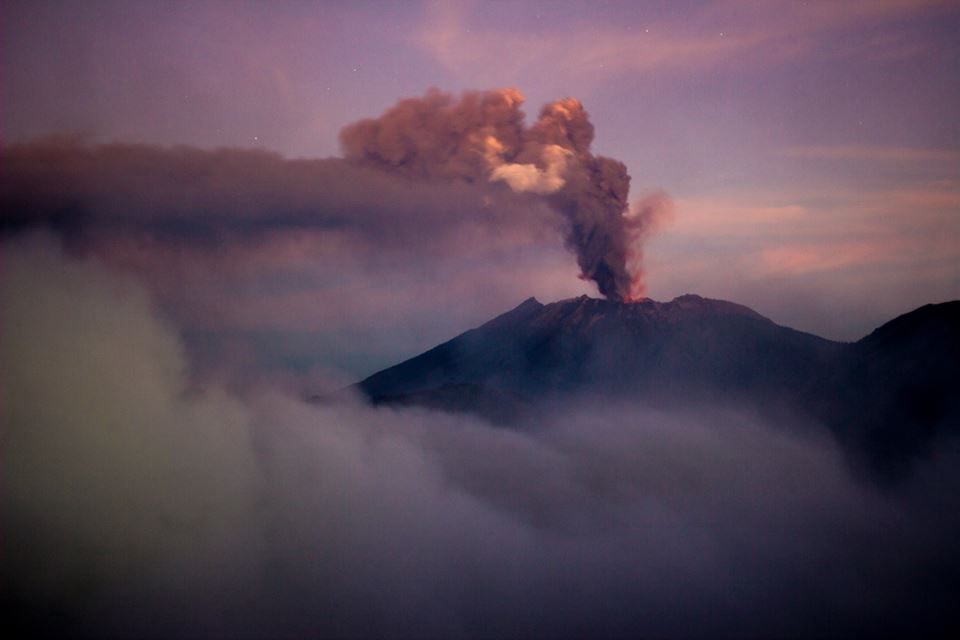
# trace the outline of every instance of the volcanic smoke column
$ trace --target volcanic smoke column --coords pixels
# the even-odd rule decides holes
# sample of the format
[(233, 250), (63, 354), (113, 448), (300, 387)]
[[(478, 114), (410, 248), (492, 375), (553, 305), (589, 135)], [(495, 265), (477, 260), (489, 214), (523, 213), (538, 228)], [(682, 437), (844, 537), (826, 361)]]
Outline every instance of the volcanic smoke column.
[(366, 119), (347, 126), (339, 134), (345, 158), (417, 179), (504, 182), (514, 191), (534, 193), (543, 197), (564, 219), (565, 244), (576, 256), (583, 277), (595, 281), (601, 294), (614, 301), (628, 301), (643, 297), (641, 242), (670, 203), (662, 192), (643, 199), (631, 211), (628, 204), (630, 179), (624, 163), (589, 152), (595, 131), (581, 103), (572, 97), (544, 105), (535, 124), (525, 126), (521, 93), (515, 89), (466, 92), (458, 99), (432, 88), (423, 98), (403, 99), (377, 119)]

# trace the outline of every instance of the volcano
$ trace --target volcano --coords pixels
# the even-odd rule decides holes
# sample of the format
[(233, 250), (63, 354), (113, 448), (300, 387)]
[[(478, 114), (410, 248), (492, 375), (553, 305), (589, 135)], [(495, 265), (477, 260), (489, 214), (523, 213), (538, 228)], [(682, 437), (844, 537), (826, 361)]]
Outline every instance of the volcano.
[(794, 388), (840, 348), (838, 344), (780, 326), (746, 307), (729, 302), (686, 295), (665, 303), (648, 300), (627, 303), (581, 297), (545, 305), (531, 297), (514, 309), (423, 354), (361, 381), (360, 388), (375, 401), (413, 394), (422, 399), (450, 387), (473, 387), (532, 399), (544, 395), (582, 391), (637, 394), (647, 397), (668, 397), (676, 393), (770, 393)]
[(744, 406), (774, 417), (799, 416), (828, 428), (852, 455), (877, 476), (896, 476), (913, 457), (925, 454), (937, 436), (960, 433), (960, 301), (926, 306), (893, 320), (856, 343), (840, 343), (782, 326), (742, 305), (688, 294), (669, 301), (616, 302), (583, 296), (546, 305), (531, 297), (515, 308), (420, 355), (379, 372), (358, 383), (357, 388), (375, 405), (415, 405), (441, 410), (474, 413), (503, 426), (522, 426), (542, 402), (580, 394), (672, 406), (709, 403)]

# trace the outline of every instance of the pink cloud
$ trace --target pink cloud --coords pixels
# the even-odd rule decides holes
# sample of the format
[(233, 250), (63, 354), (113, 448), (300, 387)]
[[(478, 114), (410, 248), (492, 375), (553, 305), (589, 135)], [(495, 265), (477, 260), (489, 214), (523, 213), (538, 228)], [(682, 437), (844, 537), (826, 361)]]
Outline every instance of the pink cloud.
[(739, 301), (779, 321), (832, 338), (856, 339), (872, 325), (926, 303), (960, 298), (960, 180), (919, 177), (868, 188), (852, 185), (731, 190), (706, 197), (676, 199), (676, 222), (651, 241), (647, 254), (653, 296), (662, 300), (687, 292)]
[(771, 248), (760, 250), (758, 268), (772, 275), (792, 274), (796, 275), (824, 271), (832, 271), (875, 262), (890, 254), (881, 244), (864, 242), (859, 243), (825, 244), (809, 244)]
[[(879, 0), (875, 2), (755, 2), (737, 0), (713, 3), (685, 15), (683, 21), (655, 21), (648, 24), (608, 25), (559, 32), (547, 30), (537, 32), (482, 28), (469, 24), (469, 4), (445, 3), (438, 6), (427, 25), (413, 36), (413, 42), (454, 73), (469, 74), (474, 82), (498, 84), (525, 74), (535, 78), (551, 74), (554, 70), (587, 84), (622, 73), (668, 70), (704, 71), (727, 65), (773, 65), (820, 48), (819, 38), (826, 33), (862, 25), (866, 22), (891, 23), (911, 14), (951, 9), (951, 3), (939, 0)], [(898, 59), (924, 51), (925, 43), (905, 39), (902, 34), (881, 34), (863, 42), (851, 41), (834, 54)]]
[(787, 157), (817, 160), (836, 160), (917, 163), (946, 163), (960, 168), (960, 152), (943, 149), (938, 149), (860, 145), (831, 145), (829, 146), (808, 146), (790, 147), (780, 151), (780, 155)]

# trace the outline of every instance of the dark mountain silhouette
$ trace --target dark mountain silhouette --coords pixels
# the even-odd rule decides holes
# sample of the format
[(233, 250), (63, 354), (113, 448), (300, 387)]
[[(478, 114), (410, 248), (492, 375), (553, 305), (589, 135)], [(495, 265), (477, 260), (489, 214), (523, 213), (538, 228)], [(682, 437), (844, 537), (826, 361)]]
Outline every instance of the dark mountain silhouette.
[(409, 360), (374, 374), (357, 385), (374, 404), (417, 405), (446, 410), (474, 412), (502, 425), (521, 421), (541, 399), (580, 392), (636, 398), (655, 403), (676, 404), (715, 402), (750, 405), (770, 416), (805, 415), (827, 425), (845, 447), (853, 461), (878, 477), (896, 476), (914, 456), (923, 455), (938, 434), (957, 433), (960, 362), (960, 302), (929, 305), (891, 321), (857, 343), (839, 343), (781, 326), (746, 307), (729, 302), (686, 295), (665, 303), (648, 300), (629, 304), (582, 297), (544, 305), (531, 297), (509, 312)]
[(930, 447), (940, 435), (960, 434), (960, 300), (946, 303), (927, 305), (888, 322), (861, 340), (846, 347), (840, 360), (818, 388), (818, 401), (823, 402), (819, 417), (829, 425), (856, 462), (866, 464), (871, 472), (884, 478), (896, 478), (913, 458), (931, 454)]

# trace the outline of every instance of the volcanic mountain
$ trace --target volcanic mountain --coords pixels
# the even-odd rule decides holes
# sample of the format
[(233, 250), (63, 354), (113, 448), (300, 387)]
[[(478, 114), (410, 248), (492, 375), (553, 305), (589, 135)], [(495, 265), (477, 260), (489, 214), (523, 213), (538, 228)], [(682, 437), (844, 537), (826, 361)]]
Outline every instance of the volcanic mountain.
[(531, 297), (512, 310), (422, 354), (368, 377), (356, 386), (375, 404), (419, 405), (437, 409), (477, 413), (499, 424), (521, 424), (542, 400), (584, 393), (602, 397), (626, 397), (660, 405), (683, 405), (708, 402), (749, 406), (771, 416), (800, 415), (828, 426), (856, 460), (865, 460), (871, 471), (894, 476), (905, 460), (922, 453), (938, 435), (960, 433), (960, 301), (926, 306), (891, 321), (856, 343), (839, 343), (781, 326), (748, 308), (734, 303), (686, 294), (667, 303), (650, 300), (628, 303), (581, 297), (544, 305)]

